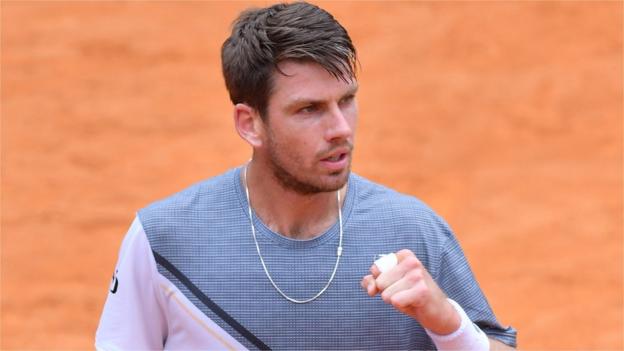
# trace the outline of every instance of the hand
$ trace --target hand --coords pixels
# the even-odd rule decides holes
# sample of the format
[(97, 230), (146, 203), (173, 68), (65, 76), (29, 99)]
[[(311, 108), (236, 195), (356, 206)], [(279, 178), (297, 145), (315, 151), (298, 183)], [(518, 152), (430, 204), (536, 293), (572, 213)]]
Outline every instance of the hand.
[(425, 268), (412, 251), (405, 249), (397, 252), (398, 264), (382, 274), (374, 263), (370, 269), (371, 274), (364, 277), (361, 282), (361, 286), (367, 291), (368, 295), (372, 297), (380, 292), (383, 301), (392, 305), (399, 311), (408, 315), (415, 319), (425, 328), (439, 335), (450, 334), (459, 328), (461, 319), (454, 307), (448, 302), (444, 293), (435, 282)]

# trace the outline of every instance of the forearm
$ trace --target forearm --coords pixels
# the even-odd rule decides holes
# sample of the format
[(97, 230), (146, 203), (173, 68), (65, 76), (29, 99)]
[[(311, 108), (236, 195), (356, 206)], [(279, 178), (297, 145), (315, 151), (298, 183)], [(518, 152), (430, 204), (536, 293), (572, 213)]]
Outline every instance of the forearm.
[(511, 347), (497, 340), (492, 338), (487, 338), (489, 339), (490, 351), (497, 351), (512, 350), (516, 350), (516, 348)]

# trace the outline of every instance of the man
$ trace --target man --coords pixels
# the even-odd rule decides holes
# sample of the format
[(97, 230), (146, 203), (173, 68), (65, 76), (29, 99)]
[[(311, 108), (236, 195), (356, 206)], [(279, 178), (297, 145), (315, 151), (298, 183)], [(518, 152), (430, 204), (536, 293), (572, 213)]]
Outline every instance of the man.
[(96, 336), (96, 348), (104, 350), (129, 349), (360, 349), (395, 350), (413, 349), (472, 350), (507, 349), (515, 346), (515, 329), (500, 327), (478, 285), (455, 238), (445, 222), (417, 199), (398, 193), (351, 173), (350, 169), (357, 116), (356, 52), (345, 29), (328, 12), (308, 3), (293, 3), (246, 11), (240, 15), (222, 49), (223, 74), (234, 106), (234, 119), (237, 132), (253, 148), (253, 157), (247, 164), (196, 185), (140, 210), (123, 243), (111, 288)]

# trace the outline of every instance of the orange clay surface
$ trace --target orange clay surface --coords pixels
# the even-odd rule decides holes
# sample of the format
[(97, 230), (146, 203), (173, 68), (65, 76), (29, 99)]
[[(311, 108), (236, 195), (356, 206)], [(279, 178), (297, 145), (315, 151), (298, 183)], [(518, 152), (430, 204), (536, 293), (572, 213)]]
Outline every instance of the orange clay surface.
[[(452, 225), (482, 286), (501, 322), (517, 327), (522, 350), (619, 350), (623, 348), (622, 57), (623, 2), (573, 1), (495, 2), (352, 2), (322, 3), (350, 32), (361, 57), (360, 117), (353, 170), (363, 176), (423, 199)], [(2, 173), (1, 349), (90, 349), (120, 244), (136, 210), (199, 180), (215, 175), (248, 160), (251, 150), (234, 132), (230, 106), (220, 71), (219, 50), (233, 18), (250, 3), (201, 2), (7, 1), (1, 3)]]

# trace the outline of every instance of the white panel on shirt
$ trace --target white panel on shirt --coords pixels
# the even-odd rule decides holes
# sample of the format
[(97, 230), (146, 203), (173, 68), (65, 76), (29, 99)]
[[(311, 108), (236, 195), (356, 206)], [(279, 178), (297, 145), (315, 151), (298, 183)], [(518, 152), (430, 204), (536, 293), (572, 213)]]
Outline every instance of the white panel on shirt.
[(222, 350), (245, 350), (245, 347), (210, 319), (186, 298), (175, 285), (158, 272), (151, 248), (139, 219), (135, 218), (122, 243), (113, 279), (96, 334), (95, 345), (97, 350), (162, 350), (199, 349)]

